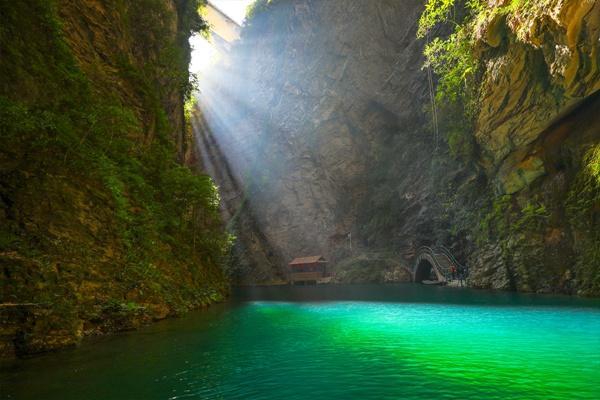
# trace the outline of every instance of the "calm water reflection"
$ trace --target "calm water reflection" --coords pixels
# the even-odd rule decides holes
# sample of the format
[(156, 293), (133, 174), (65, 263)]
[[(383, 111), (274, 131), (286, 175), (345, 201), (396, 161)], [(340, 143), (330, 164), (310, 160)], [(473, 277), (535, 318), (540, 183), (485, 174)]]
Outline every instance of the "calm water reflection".
[(174, 320), (165, 321), (138, 331), (86, 343), (77, 349), (2, 365), (0, 393), (4, 399), (284, 399), (420, 399), (443, 398), (600, 399), (600, 302), (596, 300), (405, 285), (339, 286), (248, 288), (236, 291), (229, 302)]

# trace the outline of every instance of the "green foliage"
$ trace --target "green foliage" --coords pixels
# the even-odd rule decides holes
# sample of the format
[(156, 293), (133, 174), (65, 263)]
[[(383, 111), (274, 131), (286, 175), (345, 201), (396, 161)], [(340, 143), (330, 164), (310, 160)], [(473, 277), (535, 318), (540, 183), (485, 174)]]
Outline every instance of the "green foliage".
[[(500, 17), (513, 18), (517, 21), (521, 21), (540, 13), (550, 1), (516, 0), (492, 5), (485, 1), (479, 0), (428, 0), (419, 21), (417, 36), (421, 38), (427, 38), (424, 53), (426, 59), (424, 67), (429, 68), (437, 75), (438, 79), (435, 95), (441, 117), (439, 124), (444, 131), (449, 131), (447, 138), (451, 153), (456, 157), (468, 159), (473, 152), (473, 139), (470, 132), (473, 121), (479, 110), (479, 78), (481, 69), (481, 51), (476, 49), (480, 44), (476, 43), (478, 36), (494, 18)], [(524, 34), (521, 27), (528, 24), (514, 23), (516, 36), (521, 38)], [(458, 128), (456, 122), (456, 120), (463, 119)]]
[(576, 178), (574, 184), (574, 188), (568, 194), (566, 209), (569, 216), (574, 226), (582, 230), (590, 229), (600, 201), (600, 145), (596, 145), (588, 150), (583, 157), (581, 171)]
[[(425, 67), (431, 67), (439, 77), (440, 81), (437, 90), (438, 99), (452, 101), (463, 100), (470, 107), (477, 107), (476, 101), (477, 95), (477, 84), (476, 79), (479, 68), (479, 61), (474, 51), (476, 33), (482, 30), (482, 26), (499, 16), (512, 17), (522, 21), (541, 13), (543, 9), (549, 6), (552, 0), (513, 0), (492, 5), (482, 0), (427, 0), (424, 12), (420, 15), (417, 37), (429, 39), (424, 52), (426, 59)], [(526, 32), (527, 24), (515, 24), (515, 33), (518, 38), (523, 39)], [(447, 29), (436, 29), (440, 26), (445, 26), (449, 28), (450, 33), (446, 35), (439, 32), (447, 32)]]
[(575, 232), (575, 244), (577, 255), (575, 262), (575, 268), (579, 275), (578, 278), (582, 281), (584, 290), (590, 293), (600, 293), (600, 143), (587, 150), (582, 160), (582, 167), (575, 179), (568, 194), (565, 206), (568, 219)]
[(531, 200), (521, 210), (521, 216), (514, 222), (514, 230), (521, 230), (525, 229), (538, 232), (541, 231), (546, 224), (549, 217), (549, 213), (546, 207), (542, 204), (537, 204)]
[[(503, 5), (498, 5), (487, 9), (483, 9), (479, 14), (478, 23), (481, 23), (494, 17), (500, 15), (508, 17), (511, 17), (520, 22), (526, 21), (538, 15), (542, 15), (548, 8), (552, 6), (553, 0), (512, 0)], [(525, 40), (528, 32), (528, 24), (524, 23), (513, 24), (514, 28), (514, 33), (518, 39)]]
[[(581, 287), (585, 293), (600, 293), (600, 235), (600, 182), (600, 150), (594, 146), (581, 159), (582, 168), (573, 182), (565, 202), (566, 217), (570, 223), (565, 224), (561, 206), (555, 205), (565, 198), (553, 199), (563, 193), (545, 194), (544, 201), (527, 193), (512, 197), (504, 196), (496, 198), (483, 213), (476, 234), (478, 244), (493, 243), (500, 246), (504, 260), (516, 285), (523, 290), (568, 290), (573, 287)], [(531, 46), (531, 26), (536, 26), (548, 16), (553, 0), (515, 0), (492, 2), (477, 0), (428, 0), (419, 22), (418, 36), (428, 40), (424, 52), (426, 58), (425, 67), (430, 68), (438, 77), (436, 92), (438, 126), (445, 132), (450, 152), (456, 158), (469, 159), (476, 150), (472, 133), (475, 118), (479, 111), (479, 85), (486, 59), (504, 53), (507, 44), (521, 41)], [(558, 87), (551, 87), (547, 89), (554, 97), (557, 104), (561, 104), (564, 90)], [(569, 253), (573, 248), (576, 258), (572, 266)], [(486, 46), (491, 39), (495, 43), (493, 48)], [(562, 246), (559, 251), (551, 246)]]
[[(456, 0), (429, 0), (419, 21), (417, 36), (421, 38), (427, 37), (427, 43), (424, 51), (426, 68), (431, 68), (439, 78), (436, 94), (438, 102), (454, 102), (461, 101), (465, 106), (468, 119), (472, 117), (477, 106), (476, 101), (478, 93), (475, 77), (479, 68), (478, 61), (473, 52), (473, 27), (478, 15), (485, 9), (480, 0), (469, 0), (465, 2), (460, 2)], [(448, 24), (452, 26), (452, 32), (445, 37), (437, 36), (430, 40), (435, 28), (441, 24)]]
[(179, 22), (182, 27), (179, 31), (180, 33), (186, 40), (191, 35), (199, 33), (206, 37), (209, 33), (210, 27), (207, 21), (202, 17), (205, 8), (207, 4), (207, 0), (188, 0), (186, 1), (179, 2), (179, 6), (184, 8), (180, 12), (180, 18)]
[(140, 305), (135, 302), (120, 302), (116, 300), (112, 299), (103, 305), (103, 311), (105, 312), (124, 315), (131, 314), (135, 314), (143, 311), (144, 307)]
[(552, 211), (539, 197), (530, 197), (520, 208), (515, 197), (507, 195), (496, 198), (481, 219), (477, 240), (480, 246), (489, 241), (500, 244), (502, 256), (511, 270), (520, 290), (530, 290), (547, 289), (554, 285), (564, 285), (560, 281), (563, 276), (570, 276), (575, 279), (581, 294), (592, 294), (600, 292), (600, 200), (600, 145), (594, 145), (587, 150), (581, 160), (581, 167), (568, 192), (564, 206), (573, 239), (574, 259), (568, 254), (555, 254), (556, 249), (550, 247), (558, 244), (547, 244), (546, 240), (553, 231), (569, 232), (552, 225), (557, 210)]
[[(446, 136), (450, 152), (455, 158), (467, 161), (475, 154), (475, 142), (471, 133), (474, 119), (478, 109), (479, 88), (476, 82), (480, 65), (473, 48), (474, 41), (472, 29), (474, 18), (483, 8), (479, 0), (461, 2), (454, 0), (429, 0), (420, 18), (417, 36), (428, 39), (424, 49), (425, 61), (424, 68), (430, 69), (438, 78), (435, 93), (436, 113), (432, 115)], [(437, 26), (442, 24), (450, 26), (450, 34), (439, 36)]]
[[(219, 218), (217, 191), (211, 179), (177, 163), (176, 135), (166, 112), (166, 102), (189, 97), (190, 89), (187, 72), (189, 55), (176, 41), (199, 29), (206, 29), (193, 14), (203, 1), (178, 1), (177, 5), (194, 12), (183, 19), (178, 38), (171, 32), (174, 15), (163, 0), (115, 1), (122, 11), (123, 24), (136, 34), (133, 55), (116, 47), (113, 62), (117, 73), (105, 79), (102, 62), (85, 68), (76, 61), (64, 36), (55, 1), (36, 0), (28, 2), (0, 2), (0, 46), (2, 83), (0, 87), (0, 170), (0, 254), (13, 253), (30, 260), (30, 265), (48, 265), (49, 277), (39, 277), (37, 269), (15, 268), (14, 274), (32, 274), (34, 281), (43, 283), (45, 289), (11, 286), (12, 293), (33, 299), (57, 296), (67, 287), (77, 286), (77, 280), (100, 280), (107, 292), (96, 294), (101, 297), (112, 297), (125, 311), (136, 309), (122, 299), (133, 292), (140, 300), (166, 301), (178, 310), (217, 297), (208, 287), (222, 292), (224, 281), (220, 266), (231, 245), (231, 238), (225, 233)], [(94, 226), (86, 209), (102, 215), (102, 226)], [(76, 300), (72, 294), (64, 298), (72, 312)], [(69, 265), (64, 272), (54, 264)], [(104, 248), (110, 248), (109, 256), (103, 253)]]
[(247, 6), (246, 13), (246, 21), (250, 21), (259, 15), (267, 10), (269, 6), (274, 0), (256, 0)]
[(510, 195), (505, 195), (497, 198), (493, 201), (490, 211), (484, 215), (480, 222), (480, 229), (483, 233), (480, 238), (492, 237), (505, 235), (510, 225), (512, 198)]
[(178, 166), (168, 170), (162, 177), (163, 183), (162, 189), (170, 195), (170, 206), (182, 210), (189, 208), (199, 207), (206, 211), (210, 216), (214, 217), (218, 216), (219, 200), (218, 193), (216, 188), (209, 177), (205, 175), (193, 175), (187, 167)]
[(495, 199), (492, 203), (491, 208), (482, 218), (480, 224), (480, 228), (485, 236), (492, 236), (500, 239), (510, 237), (515, 234), (521, 232), (540, 232), (547, 225), (550, 214), (545, 205), (534, 200), (528, 201), (524, 207), (520, 208), (516, 207), (513, 203), (513, 199), (511, 195), (503, 195)]
[(472, 12), (481, 12), (484, 7), (481, 0), (468, 0), (464, 1), (452, 0), (428, 0), (425, 6), (425, 9), (419, 20), (419, 24), (417, 33), (417, 37), (422, 38), (428, 34), (438, 25), (450, 21), (456, 25), (460, 24), (461, 21), (457, 20), (457, 7), (464, 7)]
[(130, 206), (125, 191), (125, 186), (117, 170), (117, 165), (104, 155), (100, 155), (97, 160), (95, 160), (99, 169), (98, 173), (103, 181), (104, 185), (112, 195), (115, 205), (116, 211), (116, 215), (123, 224), (128, 224), (131, 220), (128, 211)]
[(465, 134), (465, 129), (463, 126), (459, 126), (448, 129), (447, 138), (449, 149), (452, 156), (458, 159), (462, 159), (467, 160), (471, 159), (475, 152), (475, 143), (474, 139), (471, 135)]
[[(483, 7), (480, 0), (469, 0), (463, 3), (455, 0), (429, 0), (426, 4), (425, 10), (420, 17), (417, 35), (420, 39), (427, 36), (428, 40), (424, 52), (426, 59), (425, 67), (431, 68), (440, 78), (437, 90), (438, 100), (446, 100), (454, 102), (465, 97), (472, 89), (472, 80), (478, 70), (478, 63), (473, 53), (472, 22), (476, 15), (482, 11)], [(434, 28), (441, 24), (449, 24), (453, 26), (453, 32), (445, 38), (435, 37), (429, 42), (429, 37), (434, 33)]]
[(425, 9), (420, 18), (417, 34), (417, 38), (423, 38), (436, 26), (441, 23), (446, 22), (449, 17), (449, 15), (454, 9), (456, 0), (428, 0), (425, 6)]
[(455, 102), (459, 100), (465, 100), (474, 101), (466, 97), (470, 95), (473, 88), (472, 81), (478, 68), (478, 63), (472, 53), (472, 45), (469, 33), (466, 28), (457, 28), (457, 30), (446, 39), (436, 38), (426, 45), (424, 52), (426, 59), (425, 67), (431, 67), (434, 72), (439, 76), (439, 80), (436, 94), (438, 101), (446, 101)]

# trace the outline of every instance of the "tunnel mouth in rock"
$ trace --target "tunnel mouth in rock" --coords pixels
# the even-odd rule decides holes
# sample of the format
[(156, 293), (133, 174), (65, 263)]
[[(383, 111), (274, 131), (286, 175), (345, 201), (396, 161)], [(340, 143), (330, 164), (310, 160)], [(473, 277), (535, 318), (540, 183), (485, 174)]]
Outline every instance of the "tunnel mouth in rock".
[(415, 269), (414, 276), (414, 282), (421, 283), (425, 280), (431, 280), (431, 275), (433, 268), (432, 264), (426, 260), (421, 260), (418, 264)]

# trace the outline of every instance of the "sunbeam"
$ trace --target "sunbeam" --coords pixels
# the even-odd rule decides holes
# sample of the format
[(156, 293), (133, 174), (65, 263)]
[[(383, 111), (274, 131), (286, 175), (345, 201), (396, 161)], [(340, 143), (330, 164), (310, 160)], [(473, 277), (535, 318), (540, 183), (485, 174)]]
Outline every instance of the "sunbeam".
[[(25, 400), (222, 399), (241, 400), (388, 399), (533, 400), (600, 399), (600, 40), (600, 0), (0, 0), (0, 398)], [(109, 341), (95, 337), (121, 332)]]

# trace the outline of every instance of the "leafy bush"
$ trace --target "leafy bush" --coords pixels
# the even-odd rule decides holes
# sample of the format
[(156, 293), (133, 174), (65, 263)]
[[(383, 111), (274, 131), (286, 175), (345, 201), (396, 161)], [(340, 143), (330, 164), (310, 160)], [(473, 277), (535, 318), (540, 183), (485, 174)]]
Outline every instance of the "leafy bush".
[[(196, 8), (205, 2), (194, 0), (176, 2), (191, 13), (182, 19), (180, 33), (172, 32), (173, 11), (160, 0), (116, 1), (122, 25), (139, 34), (132, 48), (138, 57), (115, 46), (113, 62), (117, 72), (108, 79), (103, 79), (105, 64), (100, 63), (83, 68), (75, 58), (63, 34), (56, 1), (35, 0), (28, 2), (1, 2), (0, 45), (2, 83), (0, 87), (0, 170), (0, 251), (36, 259), (30, 265), (49, 265), (48, 270), (59, 277), (39, 279), (45, 283), (43, 291), (17, 280), (10, 290), (31, 299), (54, 296), (77, 279), (111, 279), (103, 296), (121, 296), (135, 288), (141, 296), (166, 299), (175, 307), (184, 308), (189, 302), (198, 300), (190, 287), (225, 284), (219, 266), (228, 251), (232, 239), (224, 232), (219, 216), (217, 191), (211, 179), (179, 164), (175, 141), (177, 135), (165, 111), (174, 97), (182, 102), (189, 93), (188, 68), (189, 56), (177, 41), (206, 25), (198, 19)], [(94, 212), (104, 214), (103, 224), (89, 237), (70, 236), (85, 233), (86, 207), (94, 207)], [(110, 263), (96, 256), (110, 246)], [(63, 275), (53, 263), (74, 265)], [(15, 274), (28, 274), (24, 268), (15, 270)], [(74, 294), (64, 301), (76, 302)]]
[(437, 95), (440, 100), (455, 101), (462, 99), (468, 106), (466, 111), (472, 111), (468, 107), (477, 107), (477, 73), (480, 69), (478, 57), (475, 53), (476, 35), (495, 18), (505, 17), (514, 21), (511, 25), (517, 38), (524, 40), (526, 35), (528, 25), (522, 22), (542, 13), (543, 9), (549, 6), (552, 0), (512, 0), (495, 4), (482, 0), (428, 0), (419, 20), (417, 34), (418, 38), (428, 38), (424, 53), (426, 58), (425, 67), (431, 67), (439, 77), (440, 81), (437, 89)]
[(575, 262), (575, 269), (578, 273), (578, 278), (582, 281), (584, 289), (592, 293), (600, 293), (600, 187), (600, 144), (596, 144), (587, 150), (582, 160), (582, 167), (575, 179), (568, 194), (565, 206), (568, 219), (574, 230), (577, 255)]
[[(470, 92), (474, 89), (473, 80), (478, 69), (478, 62), (473, 53), (472, 25), (477, 15), (483, 8), (479, 0), (469, 0), (464, 3), (453, 0), (429, 0), (426, 4), (425, 10), (420, 18), (417, 36), (428, 39), (424, 52), (426, 59), (425, 67), (430, 68), (439, 76), (439, 82), (436, 93), (439, 101), (446, 101), (455, 102), (459, 100), (474, 101), (466, 97), (470, 95), (476, 96)], [(441, 24), (449, 24), (453, 26), (453, 30), (446, 38), (434, 37), (430, 42), (429, 38), (435, 33), (434, 29)]]
[(475, 152), (475, 140), (471, 135), (465, 134), (465, 130), (463, 126), (459, 126), (448, 129), (447, 139), (449, 148), (451, 154), (456, 158), (467, 160), (471, 159)]
[(250, 21), (254, 18), (268, 9), (269, 5), (274, 0), (256, 0), (247, 6), (246, 13), (246, 21)]

